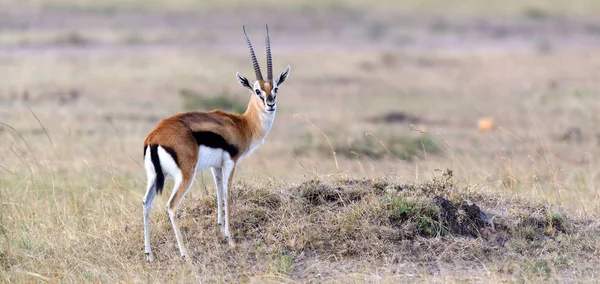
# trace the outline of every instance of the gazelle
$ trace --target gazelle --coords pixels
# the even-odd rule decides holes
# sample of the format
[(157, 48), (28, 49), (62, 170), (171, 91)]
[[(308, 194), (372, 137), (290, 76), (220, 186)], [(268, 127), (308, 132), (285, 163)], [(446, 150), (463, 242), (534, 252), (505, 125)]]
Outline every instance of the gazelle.
[(236, 247), (230, 231), (229, 208), (229, 191), (236, 165), (263, 143), (273, 123), (276, 111), (276, 101), (279, 88), (288, 77), (290, 72), (289, 66), (275, 79), (273, 78), (269, 31), (266, 25), (267, 80), (264, 80), (251, 43), (243, 26), (243, 30), (257, 79), (252, 83), (238, 72), (236, 76), (239, 83), (250, 90), (252, 94), (246, 112), (240, 115), (216, 110), (208, 112), (193, 111), (178, 114), (160, 121), (144, 140), (144, 162), (147, 178), (147, 191), (143, 200), (145, 254), (149, 262), (153, 260), (150, 244), (149, 214), (154, 197), (162, 192), (166, 176), (174, 177), (174, 188), (167, 203), (167, 209), (175, 234), (181, 256), (189, 260), (176, 217), (178, 206), (193, 182), (196, 173), (210, 167), (216, 184), (218, 213), (217, 221), (230, 246)]

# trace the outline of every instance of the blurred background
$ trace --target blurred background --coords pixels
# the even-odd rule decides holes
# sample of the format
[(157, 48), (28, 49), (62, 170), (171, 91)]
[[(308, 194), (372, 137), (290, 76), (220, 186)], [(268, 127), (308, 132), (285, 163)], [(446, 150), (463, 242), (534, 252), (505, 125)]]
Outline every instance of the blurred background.
[[(417, 181), (436, 174), (436, 169), (452, 169), (461, 183), (468, 187), (548, 200), (592, 212), (599, 212), (598, 199), (600, 128), (600, 0), (415, 1), (361, 0), (354, 1), (258, 0), (254, 1), (128, 0), (89, 1), (85, 0), (27, 1), (0, 0), (0, 176), (6, 179), (23, 174), (34, 175), (39, 166), (94, 180), (108, 174), (120, 177), (141, 199), (145, 178), (141, 165), (143, 139), (160, 119), (182, 111), (221, 109), (242, 113), (251, 95), (236, 82), (235, 72), (254, 78), (241, 27), (245, 24), (260, 62), (264, 65), (264, 24), (270, 26), (275, 73), (291, 64), (291, 75), (280, 90), (278, 115), (266, 143), (242, 163), (235, 175), (241, 179), (289, 181), (311, 176), (342, 174), (373, 177), (384, 176)], [(207, 171), (197, 186), (212, 185)]]
[[(163, 0), (0, 0), (0, 282), (64, 281), (69, 282), (249, 282), (255, 279), (290, 282), (294, 279), (346, 279), (385, 282), (386, 276), (421, 281), (444, 279), (535, 282), (572, 282), (598, 279), (600, 192), (600, 0), (356, 0), (222, 1)], [(232, 191), (232, 224), (238, 250), (230, 250), (216, 227), (216, 196), (210, 170), (198, 175), (179, 211), (183, 235), (192, 256), (192, 265), (183, 265), (164, 206), (168, 193), (154, 200), (151, 240), (157, 262), (147, 265), (144, 255), (141, 201), (147, 185), (141, 156), (144, 138), (161, 119), (183, 111), (219, 109), (243, 113), (252, 95), (235, 80), (236, 71), (254, 80), (253, 69), (241, 28), (244, 24), (265, 71), (265, 24), (269, 25), (275, 74), (291, 65), (291, 74), (279, 91), (277, 116), (266, 142), (236, 168)], [(443, 235), (451, 217), (469, 228), (482, 218), (479, 205), (493, 225), (468, 235)], [(311, 206), (313, 196), (337, 200)], [(455, 203), (439, 203), (438, 193)]]

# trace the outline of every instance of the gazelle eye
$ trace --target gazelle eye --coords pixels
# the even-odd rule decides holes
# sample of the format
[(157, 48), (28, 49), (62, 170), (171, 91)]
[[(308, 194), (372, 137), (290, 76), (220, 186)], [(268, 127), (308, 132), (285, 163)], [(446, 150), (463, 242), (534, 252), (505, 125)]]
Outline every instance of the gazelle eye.
[(278, 92), (278, 88), (274, 88), (273, 92), (274, 91), (276, 94)]
[(255, 91), (257, 95), (261, 95), (261, 91), (258, 89), (255, 90)]

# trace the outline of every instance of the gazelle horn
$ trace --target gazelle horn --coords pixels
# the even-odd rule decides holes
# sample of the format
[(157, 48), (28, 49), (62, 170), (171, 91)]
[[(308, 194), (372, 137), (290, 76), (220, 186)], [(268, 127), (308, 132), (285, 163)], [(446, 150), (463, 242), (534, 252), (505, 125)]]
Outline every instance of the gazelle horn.
[(259, 80), (263, 80), (262, 74), (260, 68), (260, 67), (256, 58), (256, 56), (251, 43), (247, 35), (245, 28), (245, 26), (243, 26), (243, 30), (248, 48), (249, 48), (250, 53), (253, 64), (254, 70), (256, 75), (256, 79)]
[(266, 23), (266, 47), (267, 67), (267, 78), (268, 80), (272, 80), (273, 79), (272, 62), (271, 52), (270, 45), (270, 38), (269, 33), (268, 26)]

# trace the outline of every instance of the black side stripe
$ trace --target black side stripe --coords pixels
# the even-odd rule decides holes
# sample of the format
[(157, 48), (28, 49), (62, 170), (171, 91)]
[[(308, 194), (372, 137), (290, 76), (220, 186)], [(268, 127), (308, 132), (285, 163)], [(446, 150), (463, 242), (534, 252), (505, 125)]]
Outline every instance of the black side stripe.
[(230, 156), (233, 157), (237, 155), (239, 151), (237, 147), (228, 143), (222, 136), (216, 133), (209, 131), (199, 131), (197, 132), (193, 132), (193, 135), (196, 141), (199, 146), (201, 145), (212, 148), (216, 148), (221, 149), (229, 153)]
[(150, 145), (150, 150), (151, 160), (154, 166), (156, 175), (155, 185), (157, 193), (161, 194), (164, 187), (165, 178), (161, 167), (159, 158), (157, 150), (158, 150), (158, 145), (154, 144), (155, 145)]

